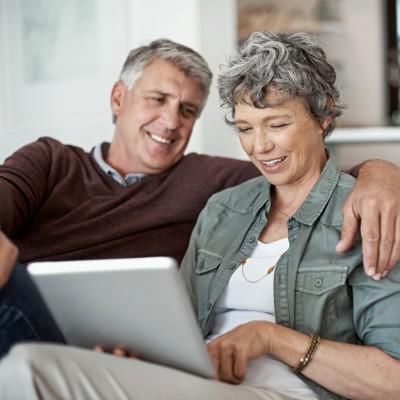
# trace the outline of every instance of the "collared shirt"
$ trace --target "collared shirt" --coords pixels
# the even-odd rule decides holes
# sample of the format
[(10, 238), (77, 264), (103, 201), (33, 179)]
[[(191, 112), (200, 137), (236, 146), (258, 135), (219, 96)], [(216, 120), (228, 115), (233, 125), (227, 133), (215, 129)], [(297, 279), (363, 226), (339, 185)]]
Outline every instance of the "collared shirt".
[[(363, 272), (361, 244), (359, 238), (351, 250), (344, 253), (337, 253), (334, 248), (340, 239), (341, 219), (341, 208), (353, 185), (354, 178), (339, 171), (331, 156), (326, 163), (319, 179), (300, 208), (287, 222), (290, 247), (277, 263), (274, 280), (274, 300), (277, 323), (304, 333), (317, 333), (323, 338), (342, 342), (375, 346), (395, 358), (400, 358), (400, 269), (397, 265), (381, 282), (374, 281)], [(191, 238), (190, 244), (181, 266), (181, 271), (195, 309), (204, 336), (208, 335), (214, 322), (214, 306), (233, 273), (243, 260), (251, 254), (266, 223), (271, 203), (270, 186), (264, 177), (260, 177), (212, 196), (199, 218)], [(335, 399), (339, 397), (300, 375), (322, 399)]]
[(140, 173), (128, 173), (127, 175), (123, 176), (115, 169), (107, 163), (104, 159), (103, 150), (103, 146), (106, 143), (101, 143), (94, 147), (93, 152), (93, 157), (99, 166), (105, 173), (113, 178), (117, 182), (123, 186), (129, 186), (138, 182), (146, 176), (146, 174)]

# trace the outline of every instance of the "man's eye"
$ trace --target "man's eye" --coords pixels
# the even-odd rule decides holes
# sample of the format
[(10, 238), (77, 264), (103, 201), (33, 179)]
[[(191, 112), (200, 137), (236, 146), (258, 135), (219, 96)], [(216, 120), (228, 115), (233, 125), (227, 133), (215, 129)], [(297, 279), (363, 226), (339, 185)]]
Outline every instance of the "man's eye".
[(196, 110), (195, 110), (191, 108), (182, 108), (182, 115), (185, 117), (192, 117), (196, 116), (197, 113)]
[(164, 99), (162, 98), (164, 97), (150, 97), (149, 99), (154, 102), (157, 103), (162, 103)]

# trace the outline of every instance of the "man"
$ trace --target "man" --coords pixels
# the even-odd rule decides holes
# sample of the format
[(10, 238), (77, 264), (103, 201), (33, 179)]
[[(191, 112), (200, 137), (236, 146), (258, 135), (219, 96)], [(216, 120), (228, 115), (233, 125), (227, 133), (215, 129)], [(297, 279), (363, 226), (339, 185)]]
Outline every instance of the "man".
[(43, 138), (21, 149), (11, 156), (0, 169), (0, 226), (4, 233), (12, 239), (19, 249), (21, 263), (34, 261), (145, 256), (160, 254), (173, 257), (180, 261), (187, 246), (188, 240), (199, 211), (212, 193), (255, 176), (257, 172), (247, 163), (222, 158), (194, 155), (183, 157), (193, 126), (205, 103), (211, 80), (211, 73), (205, 61), (198, 54), (187, 48), (168, 41), (157, 41), (152, 44), (132, 51), (125, 63), (119, 81), (114, 85), (111, 95), (111, 107), (115, 122), (115, 132), (111, 144), (104, 143), (94, 148), (90, 155), (78, 148), (64, 145), (50, 138)]
[[(115, 124), (115, 131), (111, 144), (104, 143), (94, 148), (90, 154), (76, 147), (64, 145), (50, 138), (43, 138), (17, 151), (0, 168), (0, 225), (5, 235), (12, 239), (19, 251), (19, 260), (23, 263), (34, 261), (153, 256), (160, 255), (182, 259), (196, 218), (210, 195), (227, 187), (235, 185), (259, 174), (249, 162), (194, 154), (183, 156), (193, 127), (206, 101), (212, 76), (205, 60), (191, 49), (168, 40), (159, 40), (130, 52), (111, 94), (111, 107)], [(350, 248), (361, 217), (361, 233), (364, 239), (365, 262), (368, 274), (377, 279), (399, 259), (400, 217), (400, 171), (398, 167), (382, 161), (367, 162), (359, 168), (359, 178), (344, 210), (344, 226), (338, 252)], [(4, 354), (14, 342), (29, 339), (63, 341), (24, 268), (19, 265), (13, 268), (16, 250), (5, 236), (0, 235), (0, 305), (0, 341), (3, 345), (0, 354)]]

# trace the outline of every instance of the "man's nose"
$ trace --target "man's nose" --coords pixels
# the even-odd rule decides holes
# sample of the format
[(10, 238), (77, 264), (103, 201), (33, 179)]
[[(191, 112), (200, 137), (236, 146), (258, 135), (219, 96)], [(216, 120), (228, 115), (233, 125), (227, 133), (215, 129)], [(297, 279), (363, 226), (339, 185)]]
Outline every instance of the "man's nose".
[(161, 123), (164, 125), (166, 129), (170, 130), (174, 130), (178, 128), (180, 123), (179, 107), (170, 106), (164, 108), (161, 115)]

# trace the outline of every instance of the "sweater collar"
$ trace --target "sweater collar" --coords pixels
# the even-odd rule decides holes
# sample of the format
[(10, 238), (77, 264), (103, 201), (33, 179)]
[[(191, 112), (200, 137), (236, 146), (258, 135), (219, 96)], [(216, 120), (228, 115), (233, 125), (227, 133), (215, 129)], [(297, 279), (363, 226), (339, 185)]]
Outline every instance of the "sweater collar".
[(147, 174), (133, 172), (126, 174), (128, 175), (123, 176), (114, 168), (105, 161), (106, 156), (110, 145), (109, 143), (103, 142), (94, 147), (91, 152), (94, 159), (103, 172), (105, 173), (121, 185), (124, 186), (129, 186), (138, 182), (144, 178)]

